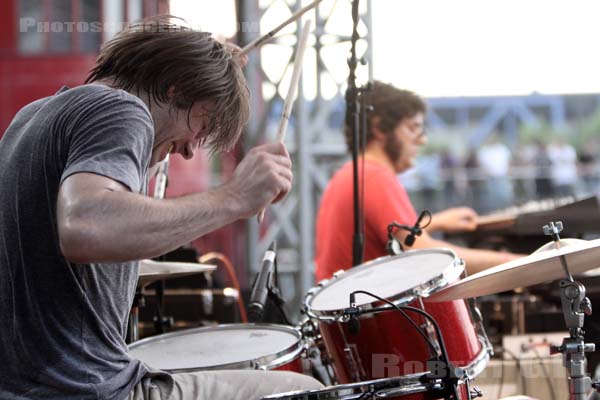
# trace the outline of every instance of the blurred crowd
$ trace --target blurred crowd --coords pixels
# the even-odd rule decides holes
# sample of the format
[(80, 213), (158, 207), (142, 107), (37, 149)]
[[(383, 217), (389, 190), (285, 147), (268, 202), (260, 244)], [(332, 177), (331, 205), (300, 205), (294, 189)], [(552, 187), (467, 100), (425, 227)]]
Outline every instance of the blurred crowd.
[(558, 138), (547, 143), (537, 140), (511, 149), (499, 139), (492, 139), (478, 148), (474, 148), (461, 156), (452, 152), (448, 148), (437, 151), (427, 151), (418, 158), (416, 167), (400, 177), (417, 206), (435, 211), (458, 205), (467, 204), (474, 208), (481, 214), (534, 200), (582, 196), (594, 194), (600, 190), (600, 166), (596, 154), (590, 146), (578, 151), (564, 139)]

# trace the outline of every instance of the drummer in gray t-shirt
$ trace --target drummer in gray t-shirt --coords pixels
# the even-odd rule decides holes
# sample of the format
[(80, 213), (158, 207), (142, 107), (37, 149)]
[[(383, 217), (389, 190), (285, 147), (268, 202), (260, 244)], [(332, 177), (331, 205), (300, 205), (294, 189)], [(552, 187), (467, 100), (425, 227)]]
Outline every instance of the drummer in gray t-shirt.
[(269, 204), (283, 198), (291, 189), (292, 175), (290, 157), (284, 145), (277, 142), (253, 148), (239, 164), (229, 182), (211, 191), (161, 201), (145, 196), (149, 170), (169, 153), (178, 153), (188, 160), (199, 145), (205, 144), (215, 151), (228, 150), (235, 144), (249, 115), (249, 96), (240, 65), (244, 61), (231, 48), (219, 44), (206, 33), (185, 29), (162, 17), (127, 28), (104, 46), (85, 86), (61, 89), (55, 95), (33, 102), (18, 112), (0, 142), (0, 398), (92, 399), (251, 399), (290, 390), (316, 388), (321, 385), (310, 377), (287, 372), (223, 371), (174, 375), (148, 369), (139, 361), (129, 356), (124, 336), (138, 274), (137, 260), (158, 256), (238, 219), (252, 217)]

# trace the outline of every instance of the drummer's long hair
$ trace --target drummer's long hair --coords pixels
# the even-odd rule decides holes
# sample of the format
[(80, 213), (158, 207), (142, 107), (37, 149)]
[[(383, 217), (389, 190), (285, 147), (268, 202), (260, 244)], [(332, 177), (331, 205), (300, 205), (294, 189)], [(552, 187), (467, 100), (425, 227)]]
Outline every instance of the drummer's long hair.
[[(374, 138), (373, 128), (376, 120), (377, 122), (377, 128), (382, 132), (386, 134), (391, 134), (399, 123), (406, 118), (411, 118), (420, 112), (425, 113), (427, 108), (424, 100), (419, 96), (413, 92), (397, 88), (392, 85), (378, 81), (374, 81), (372, 85), (372, 90), (368, 92), (368, 104), (372, 106), (372, 110), (368, 112), (367, 122), (366, 145)], [(353, 137), (353, 133), (351, 127), (346, 124), (345, 129), (345, 133), (346, 141), (349, 151), (352, 151)]]
[(231, 48), (223, 45), (212, 38), (210, 33), (197, 31), (187, 26), (184, 20), (171, 16), (165, 15), (150, 18), (130, 25), (102, 47), (95, 66), (86, 79), (86, 84), (105, 79), (113, 81), (116, 87), (138, 95), (142, 91), (147, 93), (154, 102), (167, 104), (178, 109), (187, 110), (188, 125), (192, 106), (197, 102), (206, 102), (211, 104), (209, 130), (205, 143), (214, 150), (230, 150), (237, 140), (250, 114), (249, 93), (241, 68)]

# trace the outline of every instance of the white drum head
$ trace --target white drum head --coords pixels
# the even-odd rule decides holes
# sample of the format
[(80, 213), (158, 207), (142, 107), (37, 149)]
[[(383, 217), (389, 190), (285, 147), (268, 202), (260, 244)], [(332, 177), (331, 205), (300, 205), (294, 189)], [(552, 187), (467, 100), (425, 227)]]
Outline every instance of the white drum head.
[(131, 344), (129, 348), (131, 356), (142, 361), (151, 367), (168, 371), (190, 371), (206, 369), (223, 369), (256, 368), (255, 361), (273, 361), (277, 356), (281, 356), (297, 350), (301, 347), (300, 334), (291, 327), (273, 325), (233, 324), (186, 330), (148, 338)]
[[(432, 281), (453, 275), (457, 278), (465, 267), (452, 251), (447, 249), (429, 249), (411, 251), (395, 256), (380, 258), (346, 271), (341, 275), (325, 283), (324, 288), (317, 293), (307, 306), (312, 310), (319, 311), (332, 311), (341, 310), (349, 307), (349, 296), (351, 292), (358, 290), (365, 290), (383, 298), (391, 299), (420, 286), (422, 290), (437, 289)], [(363, 306), (377, 301), (373, 297), (361, 294), (357, 294), (355, 299), (358, 306)]]

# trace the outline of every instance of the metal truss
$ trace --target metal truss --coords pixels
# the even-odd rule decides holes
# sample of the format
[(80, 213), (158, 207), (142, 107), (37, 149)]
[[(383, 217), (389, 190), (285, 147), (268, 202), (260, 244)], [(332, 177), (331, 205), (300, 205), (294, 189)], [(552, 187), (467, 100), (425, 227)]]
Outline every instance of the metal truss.
[[(294, 162), (294, 191), (281, 203), (270, 207), (262, 227), (254, 220), (248, 221), (248, 263), (251, 275), (260, 268), (260, 259), (271, 242), (276, 239), (279, 247), (278, 258), (284, 297), (290, 304), (290, 309), (299, 310), (304, 294), (314, 285), (313, 270), (315, 224), (318, 202), (333, 170), (346, 155), (346, 148), (342, 130), (345, 112), (343, 95), (348, 74), (347, 59), (349, 55), (351, 27), (351, 2), (347, 0), (324, 0), (317, 9), (304, 16), (313, 20), (313, 31), (305, 53), (304, 70), (285, 142)], [(289, 83), (295, 45), (302, 23), (297, 23), (275, 41), (252, 53), (246, 70), (248, 82), (254, 99), (254, 112), (246, 134), (246, 149), (275, 139), (275, 131)], [(274, 18), (274, 9), (285, 18), (310, 2), (299, 0), (250, 1), (238, 0), (238, 16), (242, 43), (247, 43), (260, 34), (254, 30), (244, 28), (260, 26), (261, 30), (268, 31), (282, 21)], [(359, 57), (363, 57), (369, 67), (359, 67), (358, 77), (362, 84), (371, 78), (370, 58), (371, 41), (370, 0), (362, 0), (359, 30), (362, 38), (357, 47)], [(272, 62), (278, 58), (287, 59), (280, 74), (274, 74)]]
[(475, 148), (485, 141), (488, 136), (497, 131), (502, 133), (509, 144), (513, 146), (518, 144), (519, 125), (523, 124), (536, 126), (544, 122), (548, 123), (552, 128), (559, 129), (565, 125), (566, 119), (566, 113), (564, 97), (559, 95), (534, 95), (525, 96), (474, 97), (454, 98), (428, 98), (429, 108), (427, 118), (427, 125), (429, 129), (436, 131), (443, 131), (453, 127), (468, 132), (468, 143), (471, 148)]

